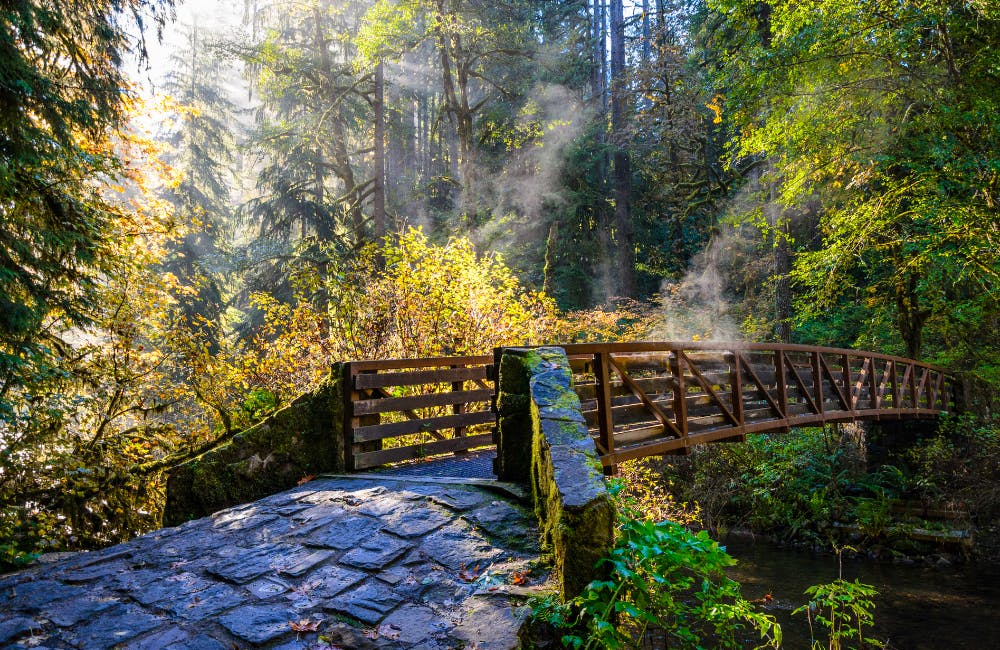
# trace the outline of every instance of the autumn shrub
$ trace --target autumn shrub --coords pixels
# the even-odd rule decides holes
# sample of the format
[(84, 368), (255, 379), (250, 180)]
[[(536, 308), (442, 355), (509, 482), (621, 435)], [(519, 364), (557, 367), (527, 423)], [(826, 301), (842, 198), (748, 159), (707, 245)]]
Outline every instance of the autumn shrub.
[(662, 320), (661, 306), (656, 300), (642, 301), (627, 299), (620, 299), (612, 303), (584, 310), (578, 310), (558, 314), (551, 322), (546, 332), (549, 343), (579, 343), (648, 340), (654, 329)]

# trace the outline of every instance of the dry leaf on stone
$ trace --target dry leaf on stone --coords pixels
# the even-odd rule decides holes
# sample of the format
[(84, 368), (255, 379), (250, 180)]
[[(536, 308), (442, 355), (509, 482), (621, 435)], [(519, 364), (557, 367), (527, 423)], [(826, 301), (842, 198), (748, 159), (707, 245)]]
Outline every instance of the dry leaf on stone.
[(528, 576), (531, 570), (521, 571), (522, 572), (515, 571), (511, 573), (510, 578), (510, 583), (518, 586), (526, 584), (528, 581)]
[(303, 619), (297, 622), (293, 621), (289, 621), (289, 625), (292, 630), (296, 632), (310, 632), (317, 631), (321, 621), (311, 621), (308, 619)]
[(467, 582), (473, 582), (479, 577), (480, 565), (476, 564), (473, 568), (467, 569), (464, 563), (459, 573), (459, 578)]

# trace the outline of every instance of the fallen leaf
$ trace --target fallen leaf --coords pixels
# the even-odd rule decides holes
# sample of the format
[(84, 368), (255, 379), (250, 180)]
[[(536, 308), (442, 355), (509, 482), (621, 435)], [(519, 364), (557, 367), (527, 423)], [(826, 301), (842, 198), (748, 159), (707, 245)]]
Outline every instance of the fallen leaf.
[(317, 631), (321, 621), (311, 621), (308, 619), (303, 619), (297, 622), (289, 621), (289, 625), (294, 632), (308, 632)]
[(526, 570), (521, 572), (515, 571), (511, 573), (510, 580), (511, 584), (516, 585), (525, 585), (528, 581), (528, 575), (530, 574), (530, 570)]
[(479, 564), (475, 565), (472, 569), (466, 569), (464, 563), (459, 573), (459, 578), (467, 582), (471, 582), (476, 580), (479, 576), (480, 566)]
[(314, 479), (315, 475), (310, 474), (302, 477), (297, 483), (297, 485), (302, 485)]

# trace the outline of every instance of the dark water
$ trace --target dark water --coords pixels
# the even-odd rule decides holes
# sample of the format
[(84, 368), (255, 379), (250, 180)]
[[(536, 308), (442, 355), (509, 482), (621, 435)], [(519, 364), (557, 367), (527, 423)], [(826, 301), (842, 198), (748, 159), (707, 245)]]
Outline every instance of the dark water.
[[(887, 647), (897, 650), (1000, 650), (1000, 568), (969, 564), (956, 564), (945, 567), (904, 566), (870, 561), (844, 559), (842, 576), (848, 580), (858, 579), (876, 587), (880, 595), (876, 601), (874, 634), (867, 636), (890, 642)], [(770, 593), (774, 599), (765, 609), (779, 619), (784, 633), (784, 649), (809, 648), (810, 639), (807, 621), (803, 613), (792, 617), (790, 612), (808, 601), (803, 591), (810, 585), (832, 581), (839, 575), (835, 556), (778, 548), (764, 541), (755, 542), (747, 537), (732, 535), (726, 540), (727, 551), (739, 562), (730, 575), (743, 584), (743, 597), (756, 600)]]

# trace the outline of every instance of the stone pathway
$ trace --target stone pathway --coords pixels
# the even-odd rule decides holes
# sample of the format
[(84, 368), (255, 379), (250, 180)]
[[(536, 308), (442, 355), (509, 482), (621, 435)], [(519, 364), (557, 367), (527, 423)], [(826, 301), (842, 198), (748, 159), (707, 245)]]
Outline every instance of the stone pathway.
[(364, 477), (321, 477), (291, 490), (173, 528), (163, 529), (101, 551), (80, 553), (0, 578), (0, 648), (96, 648), (227, 650), (248, 648), (315, 649), (345, 648), (505, 650), (515, 648), (526, 596), (547, 589), (548, 571), (538, 566), (538, 533), (533, 513), (497, 483), (472, 479), (447, 480), (368, 475)]
[(485, 449), (466, 453), (440, 457), (434, 459), (401, 463), (372, 471), (380, 475), (401, 476), (419, 476), (426, 477), (431, 476), (494, 479), (493, 466), (493, 461), (496, 457), (496, 448)]

